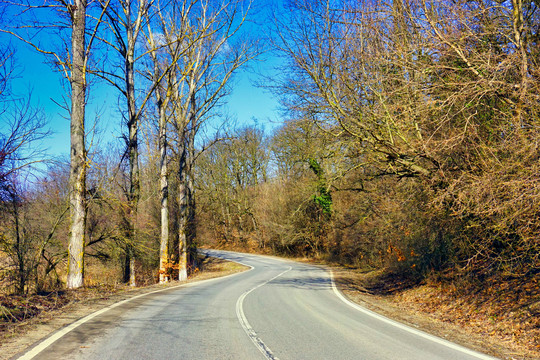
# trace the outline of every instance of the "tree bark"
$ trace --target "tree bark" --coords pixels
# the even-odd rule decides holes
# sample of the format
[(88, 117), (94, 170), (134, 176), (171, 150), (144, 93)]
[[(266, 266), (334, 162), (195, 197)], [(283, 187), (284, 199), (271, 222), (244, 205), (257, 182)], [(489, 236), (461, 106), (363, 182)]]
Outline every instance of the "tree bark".
[[(135, 271), (135, 253), (133, 243), (136, 242), (137, 232), (137, 227), (138, 205), (140, 197), (140, 180), (138, 158), (138, 128), (139, 122), (136, 105), (134, 71), (135, 61), (134, 57), (135, 45), (139, 32), (135, 28), (140, 29), (140, 25), (141, 17), (139, 16), (135, 25), (132, 21), (131, 14), (131, 2), (128, 0), (124, 6), (126, 13), (126, 31), (128, 48), (125, 57), (125, 82), (128, 112), (128, 140), (127, 149), (129, 160), (129, 177), (130, 187), (128, 197), (130, 221), (130, 251), (128, 251), (129, 257), (129, 280), (130, 286), (136, 286)], [(145, 6), (143, 0), (138, 6)]]
[(167, 155), (167, 131), (166, 110), (166, 106), (160, 94), (160, 89), (157, 89), (156, 93), (158, 98), (159, 118), (159, 140), (160, 162), (160, 173), (161, 217), (160, 255), (160, 268), (159, 272), (160, 276), (160, 283), (164, 283), (169, 281), (166, 266), (168, 262), (168, 250), (169, 228), (168, 194), (168, 178)]
[(71, 136), (71, 160), (69, 184), (70, 190), (70, 234), (68, 250), (68, 266), (67, 287), (71, 289), (83, 286), (84, 257), (86, 217), (85, 205), (86, 181), (85, 118), (86, 65), (85, 42), (86, 12), (87, 4), (86, 0), (75, 0), (74, 5), (68, 7), (72, 20), (72, 62), (70, 83), (72, 95), (70, 132)]
[(186, 154), (187, 150), (185, 140), (185, 134), (182, 134), (181, 145), (183, 148), (179, 157), (178, 190), (178, 203), (179, 207), (178, 230), (179, 252), (179, 273), (178, 280), (183, 281), (187, 280), (187, 249), (188, 251), (186, 231), (187, 220), (187, 196), (185, 183), (186, 179)]
[[(187, 279), (187, 274), (188, 254), (190, 250), (190, 240), (192, 240), (190, 232), (192, 223), (191, 218), (193, 213), (191, 208), (192, 202), (191, 193), (193, 189), (193, 184), (191, 180), (191, 172), (193, 159), (192, 154), (194, 143), (194, 138), (197, 128), (196, 126), (197, 116), (195, 83), (189, 84), (193, 90), (189, 92), (189, 110), (187, 119), (181, 139), (183, 149), (179, 164), (179, 205), (180, 209), (179, 214), (179, 258), (179, 280), (183, 280)], [(189, 130), (187, 124), (192, 124)]]
[[(194, 143), (196, 132), (194, 128), (193, 130), (189, 132), (187, 145), (188, 149), (187, 153), (188, 155), (188, 159), (187, 164), (188, 164), (186, 185), (187, 203), (188, 207), (187, 212), (187, 241), (189, 249), (189, 260), (188, 260), (192, 267), (197, 267), (196, 256), (197, 250), (195, 241), (196, 237), (196, 202), (195, 197), (194, 176), (193, 171), (195, 159), (195, 145)], [(192, 120), (196, 122), (196, 119)]]

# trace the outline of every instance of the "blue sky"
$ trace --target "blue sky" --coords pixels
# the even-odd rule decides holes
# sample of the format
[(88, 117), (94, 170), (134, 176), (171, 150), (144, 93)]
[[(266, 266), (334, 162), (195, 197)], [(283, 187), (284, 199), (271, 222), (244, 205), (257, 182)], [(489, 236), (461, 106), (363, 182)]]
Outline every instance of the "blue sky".
[[(68, 113), (56, 103), (63, 103), (67, 99), (65, 91), (62, 86), (61, 75), (53, 71), (49, 65), (44, 63), (44, 57), (23, 46), (17, 48), (18, 72), (20, 76), (13, 81), (13, 90), (19, 96), (23, 96), (31, 90), (33, 103), (43, 109), (53, 133), (44, 143), (52, 156), (69, 155), (69, 124)], [(254, 85), (259, 79), (257, 74), (248, 70), (240, 70), (233, 82), (234, 86), (233, 92), (227, 99), (227, 107), (229, 114), (236, 118), (238, 125), (247, 125), (254, 124), (254, 120), (268, 132), (280, 122), (278, 103), (268, 91)], [(120, 121), (118, 113), (118, 93), (110, 87), (102, 84), (98, 87), (91, 88), (91, 97), (87, 112), (87, 126), (91, 126), (96, 117), (96, 113), (100, 113), (99, 125), (101, 132), (102, 144), (118, 136)], [(271, 72), (272, 63), (258, 63), (261, 72)]]
[[(70, 143), (68, 113), (57, 104), (69, 101), (68, 95), (62, 85), (62, 77), (60, 73), (53, 71), (50, 65), (45, 63), (46, 58), (18, 40), (12, 38), (10, 41), (16, 49), (17, 71), (19, 75), (12, 83), (13, 92), (19, 96), (23, 96), (31, 90), (33, 103), (43, 109), (53, 134), (43, 144), (52, 156), (68, 156)], [(227, 99), (227, 111), (236, 121), (238, 126), (254, 124), (256, 119), (256, 123), (268, 132), (278, 125), (279, 121), (278, 103), (268, 91), (254, 85), (259, 79), (257, 73), (271, 74), (275, 60), (268, 61), (257, 61), (251, 69), (241, 69), (233, 80), (234, 88), (232, 93)], [(92, 125), (98, 112), (100, 116), (98, 124), (102, 146), (116, 137), (120, 136), (120, 126), (121, 120), (118, 113), (118, 92), (110, 86), (102, 84), (90, 88), (91, 97), (87, 109), (87, 129)], [(251, 30), (258, 31), (255, 24), (249, 24)], [(2, 33), (0, 39), (3, 43), (8, 38)]]

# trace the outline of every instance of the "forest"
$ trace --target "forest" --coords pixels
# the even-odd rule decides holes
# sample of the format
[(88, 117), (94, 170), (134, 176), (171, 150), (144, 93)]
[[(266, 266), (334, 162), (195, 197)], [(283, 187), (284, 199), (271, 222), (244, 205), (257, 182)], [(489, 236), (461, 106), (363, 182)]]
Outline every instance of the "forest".
[(512, 277), (536, 277), (539, 271), (538, 122), (538, 4), (534, 2), (466, 1), (354, 2), (319, 2), (315, 3), (291, 2), (287, 15), (275, 18), (273, 47), (285, 60), (281, 77), (268, 85), (280, 97), (287, 116), (282, 126), (268, 136), (256, 128), (239, 129), (232, 139), (220, 143), (202, 155), (197, 170), (200, 237), (216, 243), (249, 243), (252, 248), (267, 248), (276, 253), (322, 258), (374, 269), (385, 268), (419, 277), (449, 269), (481, 279), (495, 274)]
[[(286, 0), (280, 5), (237, 0), (73, 0), (0, 2), (1, 31), (9, 40), (0, 49), (0, 283), (3, 293), (27, 294), (113, 283), (140, 285), (186, 279), (189, 273), (197, 270), (196, 247), (208, 246), (322, 260), (368, 270), (381, 270), (416, 282), (435, 276), (470, 279), (480, 288), (489, 277), (526, 284), (537, 279), (540, 269), (540, 126), (540, 14), (538, 1), (461, 0)], [(59, 104), (70, 121), (71, 152), (68, 160), (48, 159), (39, 142), (49, 135), (47, 120), (31, 101), (31, 94), (16, 94), (9, 87), (17, 72), (16, 44), (27, 46), (64, 77), (65, 104)], [(260, 85), (280, 100), (282, 120), (271, 132), (258, 125), (234, 125), (224, 109), (237, 72), (269, 53), (279, 59), (277, 76), (266, 76)], [(85, 107), (91, 100), (90, 91), (97, 82), (117, 95), (122, 131), (116, 142), (93, 147), (92, 121)], [(254, 33), (252, 19), (263, 15), (264, 31)]]

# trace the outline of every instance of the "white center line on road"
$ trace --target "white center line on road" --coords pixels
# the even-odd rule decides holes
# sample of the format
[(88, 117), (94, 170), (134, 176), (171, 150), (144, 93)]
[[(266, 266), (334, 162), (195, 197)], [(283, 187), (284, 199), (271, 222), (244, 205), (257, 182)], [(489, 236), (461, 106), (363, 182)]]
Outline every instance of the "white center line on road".
[(259, 337), (249, 323), (247, 319), (243, 310), (243, 302), (247, 295), (253, 291), (265, 285), (281, 276), (291, 270), (293, 269), (290, 265), (289, 268), (281, 273), (263, 283), (262, 283), (247, 291), (242, 294), (238, 299), (236, 305), (236, 311), (237, 317), (242, 327), (248, 336), (259, 350), (264, 355), (266, 359), (271, 360), (279, 360)]

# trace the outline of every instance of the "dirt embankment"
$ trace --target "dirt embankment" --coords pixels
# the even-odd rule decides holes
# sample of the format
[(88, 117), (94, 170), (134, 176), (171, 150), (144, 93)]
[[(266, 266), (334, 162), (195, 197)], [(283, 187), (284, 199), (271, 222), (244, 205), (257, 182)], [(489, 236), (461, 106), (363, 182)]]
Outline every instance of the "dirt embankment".
[[(134, 296), (181, 285), (186, 282), (173, 281), (167, 284), (158, 284), (134, 289), (126, 286), (97, 286), (68, 291), (62, 291), (41, 295), (26, 296), (28, 297), (0, 295), (0, 359), (8, 359), (12, 357), (53, 332), (81, 318), (98, 310)], [(187, 282), (193, 282), (227, 275), (246, 270), (245, 266), (219, 259), (211, 258), (206, 258), (202, 267), (203, 271), (198, 271), (191, 275)]]

